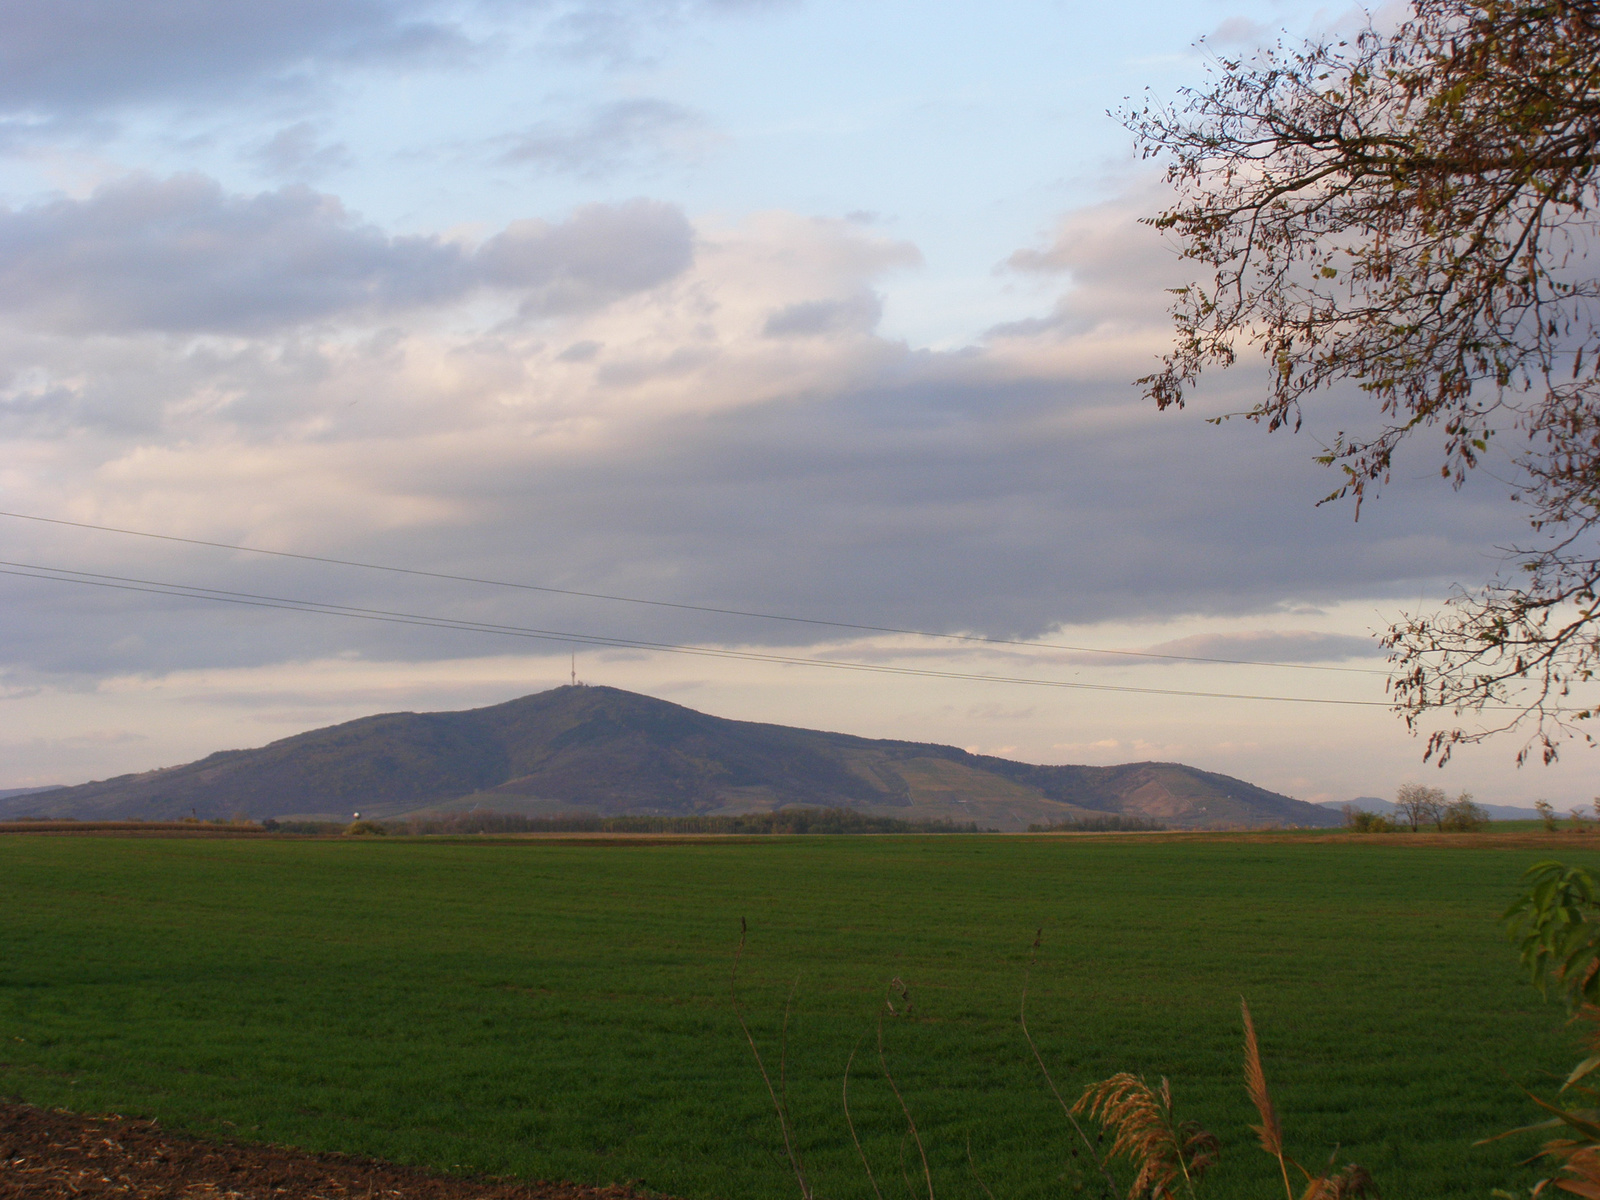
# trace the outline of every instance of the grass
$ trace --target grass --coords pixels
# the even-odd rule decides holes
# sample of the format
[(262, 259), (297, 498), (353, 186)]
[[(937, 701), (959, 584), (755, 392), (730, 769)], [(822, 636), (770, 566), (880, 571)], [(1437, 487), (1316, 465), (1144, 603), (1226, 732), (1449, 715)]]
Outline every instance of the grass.
[[(916, 1120), (940, 1197), (979, 1195), (965, 1151), (997, 1196), (1057, 1196), (1078, 1177), (1065, 1123), (1017, 1027), (1017, 1000), (1035, 928), (1045, 929), (1029, 995), (1028, 1024), (1069, 1102), (1086, 1083), (1123, 1070), (1170, 1081), (1179, 1117), (1197, 1118), (1222, 1139), (1206, 1190), (1246, 1200), (1282, 1195), (1276, 1163), (1255, 1147), (1241, 1069), (1240, 995), (1249, 997), (1288, 1151), (1310, 1167), (1334, 1147), (1371, 1169), (1386, 1197), (1482, 1195), (1535, 1177), (1517, 1164), (1538, 1140), (1470, 1143), (1534, 1117), (1514, 1083), (1538, 1086), (1573, 1059), (1574, 1035), (1520, 978), (1496, 921), (1541, 845), (1436, 838), (938, 836), (649, 842), (193, 839), (12, 836), (0, 839), (0, 1093), (73, 1109), (153, 1116), (189, 1129), (467, 1170), (622, 1183), (693, 1198), (796, 1196), (770, 1100), (729, 1005), (729, 971), (742, 917), (750, 922), (739, 995), (776, 1080), (785, 999), (794, 992), (785, 1074), (798, 1145), (817, 1195), (837, 1200), (871, 1197), (839, 1105), (842, 1067), (857, 1045), (850, 1109), (888, 1200), (921, 1192), (921, 1166), (894, 1097), (877, 1071), (874, 1025), (891, 977), (909, 986), (911, 1013), (884, 1021), (885, 1053)], [(1600, 867), (1600, 840), (1559, 839), (1569, 862)]]

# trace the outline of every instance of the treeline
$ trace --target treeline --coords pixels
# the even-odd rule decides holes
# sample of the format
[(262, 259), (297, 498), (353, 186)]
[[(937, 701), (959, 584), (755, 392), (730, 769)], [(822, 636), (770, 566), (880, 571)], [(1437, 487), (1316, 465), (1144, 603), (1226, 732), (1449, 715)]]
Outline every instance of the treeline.
[(1101, 817), (1081, 818), (1055, 823), (1029, 825), (1027, 831), (1034, 833), (1078, 832), (1149, 832), (1167, 830), (1167, 825), (1137, 817), (1114, 814)]
[(579, 814), (536, 817), (487, 811), (425, 815), (394, 821), (361, 820), (349, 825), (307, 821), (264, 821), (262, 827), (270, 831), (305, 834), (365, 834), (414, 836), (479, 834), (563, 833), (676, 834), (864, 834), (887, 833), (990, 833), (972, 822), (906, 820), (867, 814), (843, 808), (793, 809), (728, 816), (641, 815), (606, 817)]
[(1490, 826), (1489, 814), (1464, 791), (1452, 800), (1442, 789), (1407, 783), (1398, 789), (1393, 815), (1385, 815), (1347, 805), (1342, 808), (1347, 830), (1363, 833), (1382, 833), (1406, 830), (1413, 832), (1431, 828), (1438, 832), (1480, 832)]

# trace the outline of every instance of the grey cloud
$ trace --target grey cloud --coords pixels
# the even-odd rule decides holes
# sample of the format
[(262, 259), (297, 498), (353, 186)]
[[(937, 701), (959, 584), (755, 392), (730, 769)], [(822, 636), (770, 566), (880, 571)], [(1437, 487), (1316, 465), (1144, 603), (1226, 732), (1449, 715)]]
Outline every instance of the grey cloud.
[(694, 257), (694, 231), (680, 209), (673, 205), (639, 199), (616, 206), (595, 204), (582, 206), (560, 225), (534, 220), (516, 221), (481, 246), (474, 264), (486, 281), (506, 287), (530, 290), (523, 311), (538, 315), (577, 310), (662, 283), (688, 268)]
[(138, 175), (102, 187), (85, 200), (61, 199), (32, 207), (0, 211), (0, 310), (33, 327), (72, 332), (257, 332), (332, 318), (356, 310), (391, 309), (448, 302), (484, 285), (526, 292), (525, 310), (534, 313), (573, 311), (655, 285), (685, 268), (693, 257), (692, 229), (678, 208), (648, 201), (584, 206), (564, 222), (518, 221), (474, 252), (432, 236), (391, 236), (347, 212), (336, 199), (299, 185), (252, 196), (230, 195), (204, 176), (181, 176), (163, 180)]
[(217, 95), (304, 75), (318, 64), (399, 61), (459, 53), (467, 44), (459, 30), (430, 16), (434, 4), (411, 0), (276, 0), (268, 4), (237, 0), (49, 0), (0, 0), (0, 110), (15, 113), (76, 113), (107, 106)]
[(1353, 659), (1381, 657), (1383, 652), (1374, 639), (1312, 631), (1249, 631), (1205, 634), (1165, 642), (1145, 648), (1147, 653), (1190, 657), (1304, 663), (1333, 663)]
[(553, 46), (564, 54), (623, 64), (648, 56), (641, 53), (641, 44), (650, 32), (674, 27), (700, 16), (735, 16), (793, 6), (798, 0), (585, 0), (567, 5), (550, 24)]
[(62, 199), (33, 207), (0, 212), (0, 307), (36, 325), (71, 331), (247, 331), (319, 319), (356, 307), (425, 303), (460, 292), (467, 280), (460, 249), (430, 237), (392, 238), (351, 216), (335, 199), (298, 186), (248, 197), (226, 194), (214, 181), (195, 175), (160, 180), (137, 176), (103, 186), (85, 201)]
[[(161, 397), (181, 371), (184, 394), (239, 396), (217, 421), (224, 454), (285, 437), (290, 418), (324, 417), (318, 453), (338, 452), (350, 523), (280, 517), (258, 535), (242, 514), (238, 538), (356, 559), (678, 602), (916, 628), (1028, 638), (1068, 623), (1281, 613), (1298, 604), (1370, 599), (1386, 603), (1484, 579), (1498, 566), (1484, 551), (1527, 534), (1501, 486), (1484, 476), (1455, 493), (1439, 480), (1424, 444), (1395, 463), (1394, 484), (1354, 522), (1350, 506), (1315, 507), (1332, 485), (1312, 436), (1269, 435), (1252, 425), (1206, 426), (1203, 412), (1153, 413), (1127, 383), (1137, 364), (1063, 365), (1057, 355), (1029, 373), (1026, 354), (912, 352), (886, 343), (831, 388), (808, 376), (792, 396), (715, 413), (599, 415), (597, 437), (522, 440), (526, 426), (502, 415), (459, 415), (443, 402), (393, 406), (364, 426), (341, 416), (348, 383), (322, 381), (339, 363), (255, 350), (207, 367), (197, 357), (104, 373), (77, 401), (99, 415), (74, 427), (110, 463), (127, 447), (177, 443), (190, 427), (161, 428)], [(543, 649), (547, 643), (198, 605), (194, 601), (110, 594), (0, 577), (0, 660), (83, 673), (288, 661), (344, 653), (403, 660)], [(772, 644), (827, 640), (838, 630), (330, 571), (321, 567), (51, 538), (46, 561), (332, 602), (663, 641)], [(535, 308), (650, 285), (690, 260), (693, 238), (675, 209), (641, 203), (579, 212), (563, 223), (522, 222), (449, 264), (448, 273), (529, 292)], [(1160, 275), (1161, 253), (1124, 235), (1120, 214), (1098, 213), (1061, 241), (1075, 287), (1058, 328), (1080, 328), (1101, 310), (1132, 322), (1154, 316), (1136, 281)], [(595, 376), (602, 387), (716, 370), (696, 343), (665, 353), (617, 339)], [(1332, 394), (1308, 418), (1353, 431), (1372, 414), (1364, 396)], [(1273, 658), (1358, 652), (1350, 643), (1310, 642), (1214, 656)], [(826, 329), (830, 310), (798, 306), (771, 314), (793, 334)], [(49, 406), (60, 381), (17, 377), (19, 403)], [(450, 516), (388, 520), (395, 499)], [(361, 395), (385, 392), (383, 370), (361, 368)], [(241, 514), (252, 512), (247, 483), (225, 493)], [(151, 425), (120, 429), (111, 419), (132, 408)], [(1238, 370), (1230, 384), (1247, 391), (1260, 377)], [(799, 345), (761, 350), (798, 360)], [(473, 423), (503, 420), (503, 434)]]
[(283, 128), (257, 148), (251, 156), (258, 165), (271, 175), (300, 182), (308, 182), (326, 174), (352, 165), (353, 159), (344, 143), (321, 143), (315, 124), (309, 121), (302, 121)]
[(429, 63), (457, 66), (493, 49), (494, 33), (477, 42), (466, 30), (466, 16), (481, 30), (498, 24), (525, 32), (533, 19), (547, 45), (558, 53), (623, 61), (636, 57), (641, 38), (697, 17), (728, 15), (776, 6), (792, 0), (468, 0), (462, 5), (433, 0), (109, 0), (0, 0), (0, 114), (12, 115), (17, 133), (35, 122), (66, 118), (78, 121), (129, 106), (223, 100), (317, 87), (331, 71), (361, 66)]
[(602, 343), (591, 340), (582, 340), (571, 344), (556, 355), (557, 361), (572, 363), (582, 363), (592, 361), (603, 347)]
[(1048, 247), (1018, 249), (999, 268), (1041, 280), (1059, 281), (1068, 286), (1047, 315), (999, 325), (986, 332), (988, 337), (1034, 337), (1042, 334), (1082, 332), (1108, 320), (1142, 322), (1162, 321), (1168, 289), (1182, 283), (1193, 270), (1158, 233), (1138, 221), (1158, 211), (1170, 197), (1155, 180), (1117, 199), (1071, 213), (1060, 223)]
[(593, 176), (627, 164), (663, 158), (675, 149), (692, 149), (704, 142), (704, 118), (672, 102), (639, 97), (600, 106), (576, 124), (540, 123), (517, 136), (503, 157), (506, 162)]
[[(637, 420), (605, 442), (487, 457), (480, 451), (375, 464), (353, 445), (350, 467), (382, 493), (433, 498), (472, 519), (392, 528), (347, 541), (336, 525), (274, 532), (275, 545), (315, 545), (315, 553), (662, 600), (897, 626), (1028, 638), (1063, 623), (1271, 613), (1287, 599), (1397, 598), (1484, 576), (1483, 545), (1516, 538), (1516, 510), (1490, 488), (1455, 493), (1419, 471), (1352, 522), (1349, 511), (1313, 506), (1328, 484), (1305, 439), (1204, 425), (1198, 415), (1144, 413), (1124, 421), (1074, 420), (1110, 405), (1121, 386), (965, 379), (955, 358), (908, 358), (904, 385), (770, 404), (719, 415)], [(0, 578), (0, 598), (11, 617), (0, 634), (0, 659), (55, 670), (138, 670), (296, 660), (348, 652), (402, 660), (561, 648), (534, 641), (262, 612)], [(82, 545), (53, 533), (45, 561), (277, 595), (658, 641), (789, 644), (838, 638), (838, 630), (357, 573), (83, 536)], [(1356, 652), (1349, 642), (1307, 641), (1215, 656), (1283, 658)]]
[(789, 305), (769, 315), (762, 331), (767, 337), (799, 337), (824, 335), (845, 332), (870, 333), (877, 325), (882, 315), (882, 301), (878, 295), (867, 290), (846, 298), (801, 302)]

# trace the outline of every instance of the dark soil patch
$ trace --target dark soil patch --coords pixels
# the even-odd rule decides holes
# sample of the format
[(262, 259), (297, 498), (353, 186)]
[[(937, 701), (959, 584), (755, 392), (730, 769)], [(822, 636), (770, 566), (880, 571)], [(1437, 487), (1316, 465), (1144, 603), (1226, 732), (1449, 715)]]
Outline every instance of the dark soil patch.
[(154, 1121), (84, 1115), (0, 1101), (0, 1198), (7, 1200), (66, 1200), (70, 1198), (117, 1198), (127, 1200), (426, 1200), (644, 1200), (644, 1194), (626, 1188), (447, 1176), (382, 1162), (335, 1154), (319, 1154), (269, 1145), (215, 1142), (169, 1132)]

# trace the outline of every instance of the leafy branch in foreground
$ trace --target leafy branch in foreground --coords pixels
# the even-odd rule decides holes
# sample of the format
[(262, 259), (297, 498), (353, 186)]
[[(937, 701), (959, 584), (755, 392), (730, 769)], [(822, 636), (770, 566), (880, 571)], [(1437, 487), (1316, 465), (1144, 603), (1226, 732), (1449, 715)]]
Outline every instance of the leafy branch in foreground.
[(1547, 996), (1553, 987), (1576, 1013), (1600, 1004), (1600, 889), (1589, 872), (1548, 859), (1535, 864), (1525, 874), (1529, 889), (1509, 907), (1503, 916), (1509, 935), (1518, 947), (1520, 960), (1530, 979)]
[[(1530, 1100), (1551, 1115), (1546, 1120), (1484, 1140), (1489, 1142), (1531, 1131), (1561, 1131), (1566, 1135), (1547, 1139), (1533, 1159), (1547, 1159), (1557, 1164), (1556, 1174), (1539, 1181), (1530, 1192), (1537, 1197), (1548, 1185), (1589, 1200), (1600, 1200), (1600, 1093), (1588, 1082), (1600, 1067), (1600, 1008), (1596, 1004), (1600, 958), (1600, 906), (1595, 879), (1586, 871), (1554, 861), (1536, 863), (1525, 874), (1529, 889), (1504, 914), (1508, 933), (1517, 944), (1524, 967), (1545, 996), (1555, 990), (1578, 1021), (1588, 1026), (1584, 1039), (1589, 1054), (1568, 1074), (1559, 1091), (1569, 1103), (1556, 1105), (1529, 1092)], [(1510, 1193), (1496, 1191), (1501, 1200), (1512, 1200)]]

